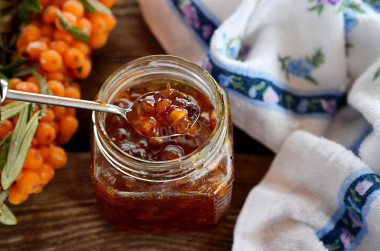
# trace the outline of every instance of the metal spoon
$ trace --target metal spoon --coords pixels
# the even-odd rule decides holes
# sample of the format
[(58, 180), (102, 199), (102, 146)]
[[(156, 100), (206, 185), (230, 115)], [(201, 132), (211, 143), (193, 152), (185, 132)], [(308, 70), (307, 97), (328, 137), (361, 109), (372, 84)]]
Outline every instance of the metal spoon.
[[(8, 87), (7, 81), (0, 78), (0, 83), (1, 89), (0, 93), (1, 97), (1, 104), (5, 99), (9, 99), (23, 101), (36, 103), (52, 105), (77, 108), (109, 113), (116, 114), (121, 116), (128, 121), (135, 130), (137, 132), (143, 136), (146, 136), (152, 138), (164, 138), (176, 136), (181, 135), (181, 134), (171, 130), (167, 131), (165, 135), (161, 135), (155, 136), (144, 135), (137, 127), (137, 123), (133, 123), (133, 121), (129, 121), (128, 114), (132, 112), (137, 104), (141, 101), (147, 96), (157, 92), (149, 92), (140, 96), (140, 97), (136, 99), (132, 106), (128, 108), (124, 108), (114, 105), (97, 101), (93, 101), (63, 97), (41, 94), (11, 90)], [(198, 119), (200, 115), (200, 108), (195, 104), (197, 110), (192, 117), (192, 122), (191, 126), (195, 124)], [(186, 94), (182, 94), (186, 96)]]

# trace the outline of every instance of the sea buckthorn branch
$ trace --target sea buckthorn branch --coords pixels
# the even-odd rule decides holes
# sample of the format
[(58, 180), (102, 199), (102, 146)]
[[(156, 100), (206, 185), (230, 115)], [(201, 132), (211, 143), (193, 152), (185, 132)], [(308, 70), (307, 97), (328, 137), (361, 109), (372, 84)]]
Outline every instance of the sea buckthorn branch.
[[(109, 8), (114, 4), (116, 0), (4, 0), (0, 6), (0, 76), (8, 81), (9, 88), (14, 90), (48, 94), (72, 98), (80, 98), (81, 94), (80, 86), (74, 80), (88, 78), (92, 67), (91, 55), (92, 49), (98, 49), (104, 46), (108, 38), (109, 32), (116, 26), (116, 20)], [(4, 167), (1, 173), (2, 190), (0, 194), (5, 194), (9, 203), (16, 205), (26, 200), (30, 194), (41, 192), (43, 188), (54, 177), (56, 170), (66, 165), (67, 157), (65, 150), (60, 145), (68, 143), (78, 128), (78, 121), (75, 109), (56, 106), (37, 105), (27, 108), (28, 104), (20, 101), (5, 100), (0, 108), (0, 170)], [(5, 204), (0, 204), (5, 214), (0, 214), (0, 222), (7, 224), (16, 224), (17, 220)], [(29, 132), (28, 137), (24, 134), (20, 134), (20, 128)], [(33, 120), (33, 127), (29, 126), (29, 130), (25, 130), (27, 124)], [(22, 152), (18, 158), (13, 154)], [(9, 163), (17, 163), (16, 167)], [(8, 27), (1, 27), (4, 23)], [(24, 111), (22, 117), (20, 111)], [(3, 17), (7, 18), (5, 23)]]

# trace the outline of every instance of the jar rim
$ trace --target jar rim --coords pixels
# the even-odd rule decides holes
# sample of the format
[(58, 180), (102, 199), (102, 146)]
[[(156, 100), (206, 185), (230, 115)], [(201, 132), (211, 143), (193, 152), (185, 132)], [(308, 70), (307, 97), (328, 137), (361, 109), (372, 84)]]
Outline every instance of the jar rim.
[[(168, 55), (152, 55), (133, 60), (128, 63), (123, 65), (113, 72), (105, 81), (99, 91), (97, 99), (106, 103), (112, 100), (111, 95), (107, 100), (103, 100), (105, 93), (107, 93), (107, 89), (120, 76), (125, 75), (136, 67), (147, 65), (154, 63), (165, 63), (166, 66), (173, 66), (182, 68), (193, 72), (202, 79), (212, 88), (214, 96), (217, 102), (214, 104), (214, 109), (218, 118), (214, 129), (205, 142), (192, 152), (176, 159), (161, 161), (147, 160), (136, 157), (125, 152), (114, 143), (106, 132), (105, 130), (104, 121), (101, 117), (101, 112), (93, 112), (93, 122), (98, 132), (103, 139), (104, 137), (104, 142), (107, 146), (112, 151), (113, 157), (117, 156), (119, 160), (127, 158), (131, 162), (134, 164), (149, 164), (149, 167), (160, 167), (181, 162), (193, 162), (193, 156), (201, 154), (208, 145), (216, 144), (218, 139), (220, 140), (226, 132), (226, 129), (221, 126), (226, 118), (226, 100), (225, 93), (208, 72), (196, 64), (180, 57)], [(221, 107), (215, 107), (215, 105), (221, 105)], [(149, 168), (144, 166), (145, 169)]]

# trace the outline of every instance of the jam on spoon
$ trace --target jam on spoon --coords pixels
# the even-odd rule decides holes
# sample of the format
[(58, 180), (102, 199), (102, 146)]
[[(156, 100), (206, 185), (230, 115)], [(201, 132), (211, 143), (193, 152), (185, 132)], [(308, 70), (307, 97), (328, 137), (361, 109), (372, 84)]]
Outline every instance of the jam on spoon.
[(174, 136), (184, 134), (192, 127), (199, 117), (200, 113), (200, 108), (188, 95), (170, 87), (170, 84), (167, 84), (165, 89), (161, 91), (148, 92), (137, 99), (126, 114), (127, 119), (133, 128), (142, 136), (158, 138), (163, 137)]

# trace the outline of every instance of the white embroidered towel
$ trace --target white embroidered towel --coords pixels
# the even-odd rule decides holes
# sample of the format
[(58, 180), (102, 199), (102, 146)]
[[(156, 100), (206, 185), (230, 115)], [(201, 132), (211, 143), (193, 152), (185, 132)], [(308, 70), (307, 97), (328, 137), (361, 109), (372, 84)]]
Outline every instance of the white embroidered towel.
[[(377, 200), (373, 199), (379, 190), (376, 174), (371, 174), (372, 192), (362, 194), (364, 202), (374, 200), (355, 211), (364, 224), (360, 229), (349, 218), (339, 224), (333, 209), (341, 210), (339, 193), (346, 181), (362, 167), (372, 168), (375, 173), (379, 173), (380, 163), (379, 145), (380, 141), (380, 45), (380, 13), (380, 0), (274, 0), (140, 0), (143, 15), (155, 35), (168, 53), (184, 57), (201, 64), (229, 93), (234, 124), (278, 154), (269, 174), (259, 186), (255, 188), (247, 200), (237, 224), (234, 240), (235, 250), (267, 250), (269, 243), (279, 244), (289, 237), (289, 245), (282, 244), (282, 249), (291, 250), (301, 247), (329, 247), (338, 250), (351, 249), (355, 247), (368, 247), (374, 243), (380, 244), (380, 239), (375, 237), (380, 227), (377, 221), (368, 221), (368, 210), (376, 212)], [(294, 203), (294, 213), (285, 205), (292, 202), (292, 179), (303, 184), (302, 190), (315, 192), (302, 194)], [(289, 234), (279, 236), (271, 217), (277, 217), (283, 233), (289, 228)], [(318, 136), (323, 136), (342, 145), (322, 140), (318, 140), (306, 133), (298, 133), (297, 130), (303, 130)], [(334, 233), (325, 239), (319, 230), (328, 224)], [(268, 230), (262, 240), (255, 237), (261, 227)], [(264, 206), (269, 204), (278, 215), (266, 214)], [(264, 190), (284, 203), (272, 203), (272, 198), (265, 196)], [(285, 183), (280, 179), (269, 180), (274, 176), (279, 177), (280, 173), (286, 173)], [(257, 210), (264, 210), (259, 219), (251, 220)], [(342, 151), (341, 146), (347, 148), (360, 157), (362, 162), (347, 151)], [(325, 191), (327, 200), (316, 193), (318, 187)], [(303, 147), (309, 151), (306, 157), (299, 154)], [(333, 161), (337, 154), (348, 161)], [(352, 181), (352, 188), (364, 180)], [(313, 150), (308, 143), (319, 146)], [(309, 205), (317, 205), (310, 211)], [(275, 185), (267, 187), (269, 181)], [(324, 172), (313, 176), (319, 170)], [(298, 171), (301, 167), (304, 173)]]

